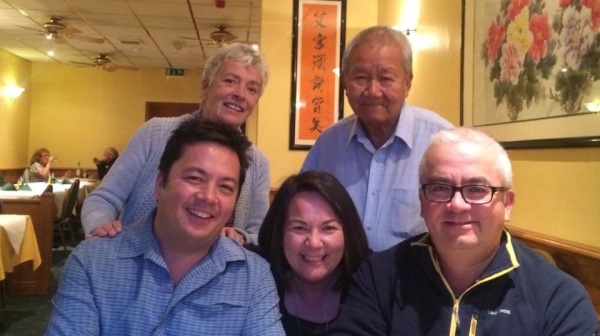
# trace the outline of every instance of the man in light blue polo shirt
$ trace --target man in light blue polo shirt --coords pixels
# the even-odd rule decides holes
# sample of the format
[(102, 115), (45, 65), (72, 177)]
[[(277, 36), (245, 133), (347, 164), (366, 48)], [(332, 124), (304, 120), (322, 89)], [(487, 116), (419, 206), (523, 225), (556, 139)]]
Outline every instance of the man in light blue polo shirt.
[(156, 209), (140, 220), (125, 226), (122, 233), (113, 238), (93, 238), (82, 242), (74, 251), (65, 264), (57, 293), (53, 300), (54, 309), (46, 333), (53, 335), (282, 335), (277, 291), (267, 262), (254, 253), (248, 251), (231, 239), (221, 236), (221, 231), (231, 216), (249, 164), (246, 152), (251, 143), (238, 130), (217, 123), (191, 118), (184, 122), (173, 132), (166, 146), (159, 165), (155, 189)]
[(371, 248), (375, 251), (384, 250), (412, 236), (426, 231), (426, 225), (420, 215), (418, 192), (418, 165), (431, 135), (442, 129), (452, 128), (454, 126), (434, 112), (404, 103), (412, 83), (412, 53), (410, 44), (404, 34), (384, 26), (375, 26), (361, 32), (347, 45), (342, 62), (341, 77), (349, 103), (355, 114), (342, 120), (330, 127), (321, 134), (307, 156), (301, 170), (317, 170), (329, 172), (338, 178), (350, 194), (361, 217)]

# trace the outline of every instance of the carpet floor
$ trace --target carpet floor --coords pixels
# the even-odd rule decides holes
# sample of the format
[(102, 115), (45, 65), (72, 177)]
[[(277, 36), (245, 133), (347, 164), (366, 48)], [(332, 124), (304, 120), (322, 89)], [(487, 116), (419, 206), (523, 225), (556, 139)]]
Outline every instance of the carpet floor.
[(51, 299), (56, 291), (57, 284), (62, 267), (70, 251), (59, 250), (61, 251), (53, 251), (53, 259), (52, 274), (53, 281), (47, 294), (43, 295), (21, 296), (15, 296), (7, 295), (4, 308), (0, 308), (0, 335), (7, 336), (36, 336), (43, 335), (47, 325), (52, 309)]

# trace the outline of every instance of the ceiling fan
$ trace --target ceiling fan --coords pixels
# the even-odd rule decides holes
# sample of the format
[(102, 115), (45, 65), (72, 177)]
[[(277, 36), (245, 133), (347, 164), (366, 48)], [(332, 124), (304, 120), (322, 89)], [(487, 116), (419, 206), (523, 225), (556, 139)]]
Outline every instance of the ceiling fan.
[(74, 62), (74, 61), (70, 63), (76, 64), (93, 67), (110, 72), (115, 71), (119, 69), (130, 70), (136, 71), (139, 68), (133, 67), (116, 65), (108, 58), (108, 54), (104, 53), (99, 53), (92, 61), (92, 63)]
[[(42, 24), (43, 30), (32, 29), (43, 34), (48, 40), (52, 40), (58, 44), (67, 43), (63, 38), (68, 38), (73, 39), (95, 43), (105, 43), (105, 38), (100, 38), (82, 35), (82, 33), (79, 29), (73, 28), (68, 27), (61, 23), (62, 17), (58, 16), (50, 16), (48, 22)], [(33, 29), (28, 27), (23, 27), (21, 28)]]
[[(225, 44), (230, 43), (237, 39), (237, 36), (230, 32), (226, 30), (228, 26), (222, 25), (216, 25), (217, 30), (213, 31), (209, 34), (210, 39), (202, 39), (203, 42), (215, 44), (219, 46)], [(175, 50), (181, 50), (181, 48), (190, 47), (195, 47), (179, 43), (177, 40), (174, 44)], [(181, 37), (182, 39), (197, 40), (197, 38)]]
[(210, 33), (209, 35), (211, 39), (212, 40), (219, 45), (223, 44), (224, 43), (229, 43), (237, 39), (237, 36), (226, 30), (227, 27), (223, 25), (218, 25), (216, 26), (217, 30)]

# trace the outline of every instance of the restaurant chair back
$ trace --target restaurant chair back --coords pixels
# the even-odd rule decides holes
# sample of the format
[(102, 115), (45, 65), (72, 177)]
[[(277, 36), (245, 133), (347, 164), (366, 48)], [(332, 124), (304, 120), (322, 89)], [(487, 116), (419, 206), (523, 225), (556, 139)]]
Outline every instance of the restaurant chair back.
[(73, 213), (77, 202), (80, 183), (80, 179), (76, 179), (72, 184), (70, 188), (66, 191), (61, 212), (60, 217), (56, 218), (54, 222), (54, 231), (57, 233), (61, 240), (62, 246), (66, 252), (67, 244), (65, 238), (65, 233), (69, 233), (73, 243), (75, 244), (76, 242), (72, 221), (74, 216)]
[(22, 176), (23, 177), (23, 181), (26, 183), (30, 183), (30, 175), (29, 177), (30, 172), (29, 168), (25, 168)]

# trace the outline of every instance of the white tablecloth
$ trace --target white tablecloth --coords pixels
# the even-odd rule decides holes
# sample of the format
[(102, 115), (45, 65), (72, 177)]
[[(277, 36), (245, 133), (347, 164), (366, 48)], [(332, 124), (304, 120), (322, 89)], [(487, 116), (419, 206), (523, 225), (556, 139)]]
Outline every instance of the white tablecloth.
[(24, 236), (27, 220), (27, 215), (0, 215), (0, 224), (5, 230), (7, 234), (9, 240), (15, 252), (15, 253), (19, 253), (22, 241)]
[[(31, 190), (32, 191), (25, 191), (21, 190), (15, 191), (8, 191), (0, 190), (0, 199), (30, 199), (41, 195), (48, 185), (46, 182), (33, 182), (28, 184)], [(67, 190), (71, 187), (72, 183), (67, 184), (59, 183), (52, 184), (53, 189), (53, 193), (55, 196), (56, 216), (60, 216), (65, 195)], [(80, 179), (80, 186), (78, 194), (78, 201), (80, 204), (84, 200), (88, 193), (95, 188), (97, 181), (92, 180)]]

